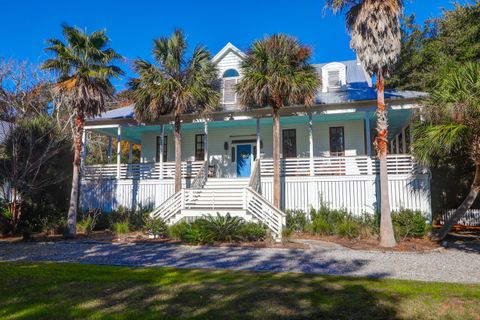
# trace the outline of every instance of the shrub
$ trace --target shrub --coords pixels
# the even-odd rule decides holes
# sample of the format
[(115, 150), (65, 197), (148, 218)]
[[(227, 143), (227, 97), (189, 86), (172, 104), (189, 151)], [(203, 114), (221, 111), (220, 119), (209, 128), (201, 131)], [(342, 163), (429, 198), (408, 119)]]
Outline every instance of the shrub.
[(100, 209), (92, 209), (87, 212), (87, 213), (82, 215), (82, 220), (78, 221), (76, 226), (77, 232), (84, 233), (89, 237), (91, 233), (95, 227), (96, 224), (100, 215), (102, 214)]
[(203, 238), (209, 242), (220, 241), (228, 241), (228, 242), (241, 240), (240, 233), (240, 229), (243, 227), (244, 221), (241, 217), (232, 217), (228, 212), (225, 216), (221, 216), (218, 212), (216, 217), (210, 215), (203, 218), (204, 220), (201, 230), (204, 234)]
[(206, 216), (191, 222), (183, 221), (169, 227), (169, 235), (173, 238), (186, 243), (195, 244), (201, 243), (201, 244), (217, 242), (250, 241), (261, 241), (266, 239), (268, 235), (267, 228), (263, 225), (251, 222), (247, 223), (241, 218), (237, 217), (233, 217), (229, 214), (222, 216), (218, 214), (215, 216)]
[(359, 237), (360, 233), (361, 227), (360, 223), (357, 220), (353, 219), (345, 219), (337, 224), (335, 227), (335, 232), (338, 236), (350, 239), (354, 239)]
[(114, 223), (113, 227), (114, 231), (117, 235), (125, 234), (129, 232), (130, 230), (130, 228), (128, 220), (126, 220), (122, 222), (118, 222)]
[(295, 210), (286, 210), (286, 226), (287, 228), (297, 232), (305, 232), (308, 225), (308, 223), (307, 214), (302, 210), (297, 210), (299, 209)]
[(332, 225), (323, 217), (319, 216), (314, 219), (313, 220), (310, 227), (311, 231), (314, 233), (322, 235), (329, 235), (333, 234), (334, 230)]
[(169, 234), (173, 239), (180, 240), (183, 242), (192, 244), (203, 243), (204, 241), (201, 231), (201, 226), (204, 221), (200, 219), (193, 222), (189, 222), (183, 221), (169, 227)]
[(164, 237), (168, 235), (168, 227), (166, 223), (163, 219), (159, 218), (155, 218), (149, 215), (144, 218), (144, 232), (150, 235), (153, 235), (154, 238), (160, 237)]
[(398, 239), (404, 239), (408, 237), (422, 237), (426, 235), (428, 228), (425, 216), (421, 212), (408, 209), (402, 209), (397, 212), (393, 212), (392, 217), (392, 221), (394, 229), (395, 235)]
[(117, 223), (121, 223), (127, 221), (129, 222), (129, 226), (132, 231), (142, 230), (144, 226), (145, 219), (151, 211), (151, 206), (140, 206), (136, 209), (132, 210), (131, 209), (127, 209), (123, 206), (119, 206), (118, 209), (107, 214), (108, 218), (108, 225), (111, 226), (115, 225)]
[(249, 241), (254, 242), (263, 241), (266, 239), (267, 235), (267, 228), (265, 225), (251, 222), (250, 222), (243, 224), (243, 225), (240, 229), (239, 233), (241, 238), (245, 241)]

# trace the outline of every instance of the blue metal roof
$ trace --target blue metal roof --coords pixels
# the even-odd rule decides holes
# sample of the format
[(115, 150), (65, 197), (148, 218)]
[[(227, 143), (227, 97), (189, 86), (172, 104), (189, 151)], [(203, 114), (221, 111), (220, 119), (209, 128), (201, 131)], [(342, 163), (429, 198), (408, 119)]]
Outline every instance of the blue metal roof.
[[(346, 87), (336, 91), (324, 92), (320, 88), (316, 98), (316, 104), (335, 104), (369, 100), (376, 100), (376, 91), (372, 86), (372, 82), (370, 77), (365, 71), (363, 67), (354, 60), (338, 61), (346, 66), (346, 79), (347, 83)], [(134, 115), (134, 104), (108, 111), (94, 119), (133, 119)], [(385, 99), (399, 99), (418, 98), (425, 97), (426, 93), (412, 91), (390, 90), (385, 90)], [(237, 105), (225, 105), (219, 106), (218, 111), (233, 112), (241, 110), (241, 106)], [(321, 75), (321, 68), (329, 63), (313, 65)]]

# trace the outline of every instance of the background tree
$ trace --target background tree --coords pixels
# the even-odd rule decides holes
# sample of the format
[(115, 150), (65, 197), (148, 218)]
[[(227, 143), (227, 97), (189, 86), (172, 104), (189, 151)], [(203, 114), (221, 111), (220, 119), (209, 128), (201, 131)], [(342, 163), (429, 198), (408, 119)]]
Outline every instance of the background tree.
[[(67, 140), (61, 133), (61, 128), (49, 112), (49, 104), (51, 97), (48, 84), (50, 79), (35, 66), (24, 62), (18, 62), (10, 60), (0, 60), (0, 191), (3, 202), (3, 214), (0, 220), (8, 220), (3, 225), (4, 232), (9, 231), (16, 233), (23, 216), (25, 206), (32, 207), (44, 202), (47, 196), (38, 197), (50, 188), (61, 188), (61, 183), (67, 176), (55, 159), (58, 155), (64, 155), (68, 157)], [(61, 197), (61, 191), (53, 193)], [(53, 198), (47, 201), (52, 204)]]
[(243, 75), (237, 87), (240, 103), (248, 107), (264, 107), (269, 106), (273, 108), (273, 149), (274, 171), (274, 186), (273, 197), (275, 206), (280, 208), (280, 162), (279, 153), (280, 109), (284, 106), (295, 104), (308, 104), (313, 103), (316, 92), (320, 83), (316, 71), (308, 62), (311, 56), (311, 49), (300, 44), (297, 39), (283, 34), (276, 34), (261, 40), (255, 41), (247, 52), (247, 56), (242, 63), (242, 71)]
[(122, 58), (117, 52), (108, 47), (109, 41), (105, 31), (96, 31), (89, 34), (75, 27), (64, 25), (62, 30), (66, 42), (56, 39), (46, 40), (50, 46), (46, 48), (47, 52), (52, 53), (54, 57), (45, 61), (42, 68), (55, 72), (59, 79), (52, 89), (57, 105), (66, 109), (75, 118), (73, 127), (74, 153), (72, 185), (68, 218), (68, 232), (70, 236), (75, 236), (78, 205), (80, 168), (81, 161), (82, 139), (84, 128), (85, 118), (96, 116), (103, 112), (113, 95), (114, 89), (110, 81), (111, 77), (118, 77), (123, 74), (122, 70), (113, 64), (116, 60)]
[[(452, 10), (443, 10), (442, 15), (427, 21), (422, 25), (416, 24), (413, 16), (403, 18), (402, 29), (402, 50), (399, 60), (395, 65), (386, 85), (391, 88), (421, 91), (431, 93), (449, 76), (449, 72), (468, 62), (474, 62), (480, 60), (480, 1), (473, 1), (457, 3)], [(430, 168), (432, 175), (431, 183), (432, 211), (435, 217), (442, 216), (445, 210), (458, 207), (470, 191), (474, 169), (474, 165), (466, 150), (457, 147), (450, 153), (431, 160)], [(480, 203), (478, 199), (472, 207), (479, 208)]]
[(388, 185), (387, 162), (386, 158), (388, 147), (388, 125), (387, 110), (384, 100), (384, 79), (390, 69), (396, 62), (400, 53), (401, 45), (401, 37), (400, 16), (403, 9), (402, 0), (327, 0), (325, 4), (335, 12), (343, 10), (347, 10), (346, 19), (346, 24), (351, 36), (350, 47), (355, 50), (363, 66), (370, 75), (376, 76), (377, 96), (377, 134), (375, 145), (380, 164), (381, 219), (380, 226), (380, 245), (384, 247), (392, 247), (396, 245), (392, 224)]
[(414, 152), (417, 158), (422, 162), (429, 165), (438, 158), (459, 150), (466, 152), (475, 166), (475, 174), (469, 193), (462, 203), (440, 231), (438, 235), (440, 239), (444, 238), (454, 225), (466, 212), (472, 205), (480, 192), (480, 63), (468, 63), (460, 68), (455, 70), (448, 76), (444, 80), (437, 90), (432, 94), (428, 105), (424, 110), (425, 120), (415, 129)]
[(134, 61), (134, 70), (138, 73), (139, 77), (130, 80), (129, 84), (135, 103), (135, 118), (143, 122), (154, 121), (165, 115), (173, 115), (174, 119), (175, 153), (175, 192), (181, 191), (181, 116), (186, 113), (205, 112), (213, 109), (219, 105), (220, 95), (217, 89), (217, 80), (218, 76), (216, 67), (211, 63), (209, 50), (202, 46), (197, 46), (194, 50), (191, 57), (187, 59), (187, 45), (185, 37), (181, 30), (175, 30), (171, 37), (154, 40), (153, 55), (156, 65), (142, 59)]

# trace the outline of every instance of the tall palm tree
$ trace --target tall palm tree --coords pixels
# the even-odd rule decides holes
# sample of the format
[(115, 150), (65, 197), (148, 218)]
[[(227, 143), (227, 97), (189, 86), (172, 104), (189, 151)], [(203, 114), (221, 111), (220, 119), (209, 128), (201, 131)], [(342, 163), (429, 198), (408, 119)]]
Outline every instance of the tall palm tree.
[(387, 167), (388, 124), (387, 111), (384, 100), (384, 79), (390, 69), (398, 59), (401, 48), (401, 35), (400, 16), (403, 10), (403, 0), (326, 0), (326, 6), (335, 12), (346, 11), (346, 25), (351, 37), (350, 45), (356, 52), (363, 66), (371, 76), (376, 75), (377, 97), (377, 134), (375, 145), (380, 164), (381, 215), (380, 232), (380, 245), (384, 247), (392, 247), (396, 245), (392, 224), (389, 197)]
[(415, 129), (414, 133), (413, 152), (422, 163), (429, 165), (435, 163), (436, 159), (441, 158), (462, 149), (469, 155), (475, 167), (475, 172), (469, 193), (450, 219), (446, 222), (438, 234), (438, 239), (443, 239), (451, 229), (473, 204), (480, 194), (480, 62), (466, 64), (458, 68), (454, 68), (451, 74), (447, 76), (437, 89), (433, 92), (424, 111), (424, 120)]
[(209, 111), (218, 106), (220, 98), (217, 81), (218, 76), (216, 68), (210, 60), (210, 53), (204, 46), (197, 46), (194, 50), (191, 57), (187, 60), (187, 45), (185, 37), (181, 30), (175, 30), (171, 37), (166, 37), (154, 40), (153, 55), (156, 65), (142, 59), (134, 61), (134, 68), (140, 77), (129, 80), (129, 85), (135, 101), (135, 115), (138, 120), (151, 122), (157, 120), (163, 115), (174, 115), (175, 159), (175, 192), (181, 191), (181, 115), (187, 113)]
[(76, 27), (64, 25), (63, 30), (64, 42), (58, 39), (47, 39), (48, 46), (45, 50), (55, 56), (43, 62), (42, 68), (55, 72), (58, 76), (58, 80), (53, 89), (54, 94), (60, 106), (66, 108), (75, 119), (74, 128), (74, 156), (72, 186), (68, 218), (68, 235), (74, 237), (76, 233), (76, 225), (78, 205), (80, 164), (81, 164), (82, 137), (84, 130), (85, 118), (97, 116), (104, 111), (109, 100), (113, 95), (114, 89), (110, 81), (112, 77), (120, 77), (123, 73), (119, 67), (113, 64), (122, 57), (109, 46), (109, 39), (104, 30), (98, 31), (88, 34)]
[(315, 70), (308, 62), (311, 56), (311, 49), (300, 44), (296, 38), (282, 34), (277, 34), (255, 41), (247, 52), (247, 56), (242, 63), (243, 76), (236, 88), (241, 104), (248, 107), (261, 107), (270, 106), (273, 110), (273, 148), (274, 170), (274, 184), (273, 197), (275, 206), (280, 207), (280, 162), (279, 153), (280, 117), (279, 112), (282, 107), (295, 104), (306, 104), (313, 103), (320, 81)]

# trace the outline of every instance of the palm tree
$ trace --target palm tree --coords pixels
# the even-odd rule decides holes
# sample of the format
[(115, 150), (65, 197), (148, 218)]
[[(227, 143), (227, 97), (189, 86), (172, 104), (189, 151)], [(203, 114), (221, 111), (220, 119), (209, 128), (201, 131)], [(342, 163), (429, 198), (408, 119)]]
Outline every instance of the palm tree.
[(218, 76), (216, 67), (211, 63), (209, 50), (202, 46), (196, 46), (191, 57), (187, 59), (187, 45), (185, 37), (181, 30), (175, 30), (170, 38), (162, 38), (154, 40), (153, 56), (157, 64), (153, 64), (145, 60), (139, 59), (134, 62), (134, 68), (140, 77), (130, 80), (129, 86), (132, 91), (135, 102), (135, 117), (140, 121), (157, 121), (161, 116), (171, 114), (174, 118), (175, 156), (175, 192), (181, 191), (181, 114), (212, 110), (219, 105), (220, 97), (217, 81)]
[(424, 113), (424, 121), (415, 128), (414, 135), (413, 150), (418, 160), (425, 164), (430, 165), (435, 163), (436, 159), (444, 157), (461, 150), (469, 154), (472, 161), (475, 166), (475, 174), (469, 193), (450, 219), (446, 221), (437, 238), (442, 239), (446, 236), (453, 226), (466, 212), (476, 200), (480, 192), (480, 62), (466, 64), (453, 70), (432, 94)]
[(58, 39), (46, 40), (49, 45), (46, 49), (47, 52), (53, 53), (54, 57), (43, 62), (42, 68), (55, 72), (58, 76), (58, 80), (53, 89), (53, 93), (60, 106), (65, 108), (75, 117), (74, 128), (74, 153), (72, 185), (70, 203), (68, 214), (68, 235), (74, 237), (76, 233), (76, 226), (78, 203), (80, 166), (81, 162), (82, 138), (84, 128), (85, 118), (97, 116), (104, 111), (109, 100), (113, 95), (114, 89), (110, 81), (112, 77), (118, 77), (124, 73), (120, 68), (112, 64), (121, 57), (117, 52), (108, 47), (109, 39), (104, 30), (89, 34), (75, 27), (63, 25), (64, 42)]
[(280, 207), (280, 165), (279, 152), (280, 110), (283, 106), (313, 103), (316, 92), (320, 83), (319, 79), (315, 70), (308, 62), (311, 56), (311, 49), (300, 44), (297, 39), (283, 34), (276, 34), (261, 40), (255, 41), (248, 51), (247, 56), (242, 63), (243, 76), (237, 87), (237, 91), (241, 105), (249, 107), (262, 107), (269, 106), (273, 108), (273, 148), (274, 170), (274, 184), (273, 197), (275, 206)]
[(375, 145), (380, 164), (381, 215), (380, 232), (380, 245), (384, 247), (392, 247), (396, 245), (392, 224), (389, 197), (387, 167), (386, 157), (387, 153), (388, 129), (387, 111), (384, 100), (384, 79), (388, 72), (398, 59), (401, 48), (401, 35), (400, 16), (403, 10), (403, 0), (326, 0), (326, 6), (336, 12), (346, 10), (346, 24), (351, 37), (350, 45), (356, 52), (367, 72), (372, 76), (376, 75), (377, 97), (377, 134)]

